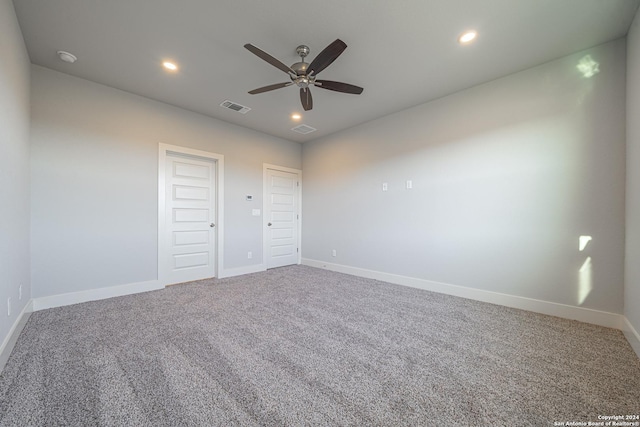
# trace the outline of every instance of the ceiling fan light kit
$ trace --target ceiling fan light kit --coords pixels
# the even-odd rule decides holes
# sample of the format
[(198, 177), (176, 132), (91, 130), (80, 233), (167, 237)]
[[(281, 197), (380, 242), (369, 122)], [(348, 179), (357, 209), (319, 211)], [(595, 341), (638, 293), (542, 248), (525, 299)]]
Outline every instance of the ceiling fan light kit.
[(309, 86), (315, 86), (320, 88), (344, 93), (355, 94), (362, 94), (363, 88), (346, 83), (326, 80), (317, 80), (316, 76), (335, 61), (342, 53), (348, 47), (341, 39), (337, 39), (320, 52), (311, 63), (306, 63), (305, 59), (311, 51), (307, 45), (300, 45), (296, 48), (296, 52), (301, 59), (301, 61), (294, 63), (289, 67), (274, 57), (257, 47), (251, 44), (245, 44), (244, 47), (251, 52), (265, 61), (288, 74), (291, 81), (287, 82), (274, 84), (255, 89), (248, 92), (250, 94), (257, 94), (289, 86), (295, 85), (299, 87), (300, 97), (302, 105), (305, 111), (310, 111), (313, 107), (313, 100)]

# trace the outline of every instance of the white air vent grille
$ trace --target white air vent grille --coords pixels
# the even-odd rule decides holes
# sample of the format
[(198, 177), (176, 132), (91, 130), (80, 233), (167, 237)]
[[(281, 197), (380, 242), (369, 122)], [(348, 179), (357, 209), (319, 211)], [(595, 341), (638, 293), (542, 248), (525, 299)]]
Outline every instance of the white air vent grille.
[(318, 130), (314, 128), (305, 124), (301, 124), (291, 129), (291, 130), (302, 134), (307, 134), (315, 131)]
[(228, 100), (226, 100), (220, 104), (220, 106), (245, 114), (249, 111), (251, 110), (251, 108), (244, 106)]

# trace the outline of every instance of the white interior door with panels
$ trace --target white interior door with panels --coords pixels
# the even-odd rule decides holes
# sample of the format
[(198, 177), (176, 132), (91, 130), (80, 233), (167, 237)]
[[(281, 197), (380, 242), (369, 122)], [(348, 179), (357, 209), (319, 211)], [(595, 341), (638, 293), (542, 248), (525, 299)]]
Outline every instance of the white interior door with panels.
[(269, 165), (264, 165), (264, 222), (264, 252), (266, 269), (301, 263), (301, 255), (299, 250), (300, 246), (301, 178), (301, 171), (293, 169)]
[(160, 281), (165, 285), (212, 277), (216, 276), (219, 256), (219, 246), (221, 225), (219, 200), (221, 156), (204, 152), (161, 144), (161, 159), (159, 163), (159, 230), (158, 273)]

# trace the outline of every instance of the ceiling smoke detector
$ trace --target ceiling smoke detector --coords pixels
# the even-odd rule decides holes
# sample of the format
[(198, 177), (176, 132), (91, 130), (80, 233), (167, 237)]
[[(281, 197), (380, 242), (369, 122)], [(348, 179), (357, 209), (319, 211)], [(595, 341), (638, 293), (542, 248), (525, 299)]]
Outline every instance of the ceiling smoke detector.
[(74, 55), (68, 52), (64, 51), (58, 51), (57, 54), (62, 61), (69, 63), (73, 63), (77, 61), (77, 57)]

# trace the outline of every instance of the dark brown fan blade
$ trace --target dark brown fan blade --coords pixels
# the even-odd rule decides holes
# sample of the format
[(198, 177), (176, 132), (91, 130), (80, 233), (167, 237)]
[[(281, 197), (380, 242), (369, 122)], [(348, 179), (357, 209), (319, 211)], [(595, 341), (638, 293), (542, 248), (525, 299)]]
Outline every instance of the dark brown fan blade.
[(313, 107), (313, 102), (311, 93), (308, 87), (306, 88), (300, 88), (300, 96), (302, 104), (304, 110), (307, 111), (311, 110)]
[(312, 73), (316, 75), (329, 66), (333, 62), (337, 59), (340, 54), (346, 49), (347, 45), (340, 39), (336, 39), (336, 40), (326, 47), (323, 51), (319, 53), (311, 63), (307, 69), (307, 75), (311, 75)]
[(255, 89), (248, 92), (250, 94), (257, 94), (277, 89), (292, 85), (294, 83), (292, 82), (284, 82), (286, 83), (282, 83), (274, 84)]
[(269, 63), (279, 69), (287, 73), (291, 73), (295, 75), (295, 71), (280, 61), (269, 54), (265, 52), (259, 48), (251, 44), (245, 44), (244, 47), (251, 52), (265, 61)]
[(326, 80), (317, 80), (314, 82), (315, 86), (325, 89), (346, 93), (353, 94), (360, 94), (363, 92), (363, 88), (353, 85), (341, 82), (332, 81)]

